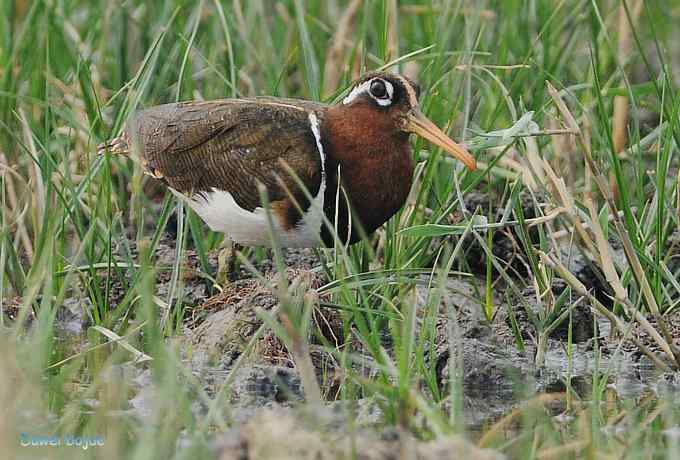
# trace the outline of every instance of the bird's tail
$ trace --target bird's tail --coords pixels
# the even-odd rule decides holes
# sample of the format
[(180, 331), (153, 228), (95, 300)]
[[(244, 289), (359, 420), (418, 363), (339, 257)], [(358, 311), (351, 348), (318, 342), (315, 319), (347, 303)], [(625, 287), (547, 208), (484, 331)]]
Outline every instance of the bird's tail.
[(98, 145), (97, 149), (97, 153), (101, 155), (107, 152), (114, 154), (129, 155), (130, 153), (130, 145), (129, 138), (126, 131), (119, 136)]

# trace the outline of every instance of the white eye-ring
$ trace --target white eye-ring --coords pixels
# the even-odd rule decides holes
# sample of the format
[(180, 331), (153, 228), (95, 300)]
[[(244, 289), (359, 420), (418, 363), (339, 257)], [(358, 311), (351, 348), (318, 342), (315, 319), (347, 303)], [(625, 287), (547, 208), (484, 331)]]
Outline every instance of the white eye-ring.
[(375, 100), (378, 105), (383, 106), (387, 106), (391, 104), (394, 91), (393, 85), (388, 81), (381, 78), (375, 78), (364, 82), (352, 89), (348, 96), (343, 99), (343, 105), (347, 105), (351, 103), (360, 95), (365, 93)]

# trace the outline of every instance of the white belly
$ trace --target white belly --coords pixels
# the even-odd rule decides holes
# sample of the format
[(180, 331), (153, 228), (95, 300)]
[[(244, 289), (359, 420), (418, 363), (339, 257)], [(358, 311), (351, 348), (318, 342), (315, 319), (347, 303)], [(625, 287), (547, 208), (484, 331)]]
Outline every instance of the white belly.
[[(183, 199), (209, 226), (212, 230), (224, 233), (227, 237), (237, 243), (248, 246), (264, 246), (271, 247), (272, 243), (270, 238), (266, 212), (263, 208), (257, 208), (251, 212), (240, 207), (235, 201), (230, 193), (215, 189), (211, 192), (194, 196), (190, 198), (176, 191), (171, 189), (175, 195)], [(316, 247), (321, 244), (320, 231), (323, 224), (323, 207), (324, 187), (320, 187), (319, 191), (309, 208), (300, 221), (293, 229), (286, 230), (278, 223), (274, 215), (270, 213), (273, 229), (281, 247)]]

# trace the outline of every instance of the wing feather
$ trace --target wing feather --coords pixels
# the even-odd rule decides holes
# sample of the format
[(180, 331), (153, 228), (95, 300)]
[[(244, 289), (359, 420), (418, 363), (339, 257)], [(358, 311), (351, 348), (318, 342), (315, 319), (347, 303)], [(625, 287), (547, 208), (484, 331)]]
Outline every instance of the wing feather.
[(280, 163), (286, 162), (313, 197), (318, 193), (321, 182), (321, 159), (313, 132), (310, 127), (309, 113), (313, 111), (318, 118), (323, 117), (325, 106), (305, 101), (260, 98), (254, 99), (230, 99), (202, 102), (188, 102), (162, 105), (141, 111), (129, 122), (127, 132), (147, 171), (155, 177), (160, 177), (173, 189), (189, 197), (215, 189), (229, 192), (240, 207), (251, 212), (261, 206), (257, 183), (262, 183), (267, 189), (270, 203), (289, 199), (289, 189), (304, 211), (309, 207), (309, 202), (297, 182)]

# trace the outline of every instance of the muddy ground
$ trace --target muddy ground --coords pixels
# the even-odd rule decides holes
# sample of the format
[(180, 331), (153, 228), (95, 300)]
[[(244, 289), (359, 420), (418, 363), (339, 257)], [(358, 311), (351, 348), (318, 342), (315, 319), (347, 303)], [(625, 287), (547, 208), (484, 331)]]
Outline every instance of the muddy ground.
[[(271, 331), (265, 331), (247, 356), (246, 348), (262, 325), (261, 312), (274, 312), (279, 303), (273, 291), (279, 278), (269, 258), (257, 264), (264, 278), (255, 278), (244, 268), (225, 290), (209, 296), (210, 286), (203, 278), (191, 275), (199, 263), (192, 250), (187, 251), (182, 293), (187, 310), (180, 340), (184, 363), (212, 397), (218, 393), (227, 378), (233, 379), (229, 399), (234, 429), (214, 437), (213, 449), (223, 458), (264, 458), (272, 445), (276, 445), (278, 458), (333, 458), (350, 453), (350, 437), (360, 453), (363, 446), (371, 446), (364, 458), (393, 458), (394, 452), (413, 452), (420, 458), (437, 458), (442, 451), (468, 449), (478, 458), (501, 458), (494, 452), (480, 450), (457, 436), (436, 442), (420, 442), (405, 432), (381, 429), (382, 416), (379, 399), (366, 397), (351, 406), (336, 399), (340, 378), (334, 356), (316, 338), (311, 339), (310, 353), (326, 403), (310, 416), (303, 404), (302, 384), (289, 351)], [(512, 409), (538, 394), (564, 392), (568, 384), (583, 400), (589, 399), (596, 362), (608, 381), (607, 389), (615, 398), (640, 398), (658, 395), (680, 400), (680, 373), (661, 372), (629, 342), (612, 335), (608, 322), (593, 314), (585, 299), (573, 299), (572, 323), (573, 357), (570, 370), (567, 345), (567, 322), (555, 329), (548, 341), (544, 367), (535, 366), (535, 330), (528, 316), (537, 299), (531, 287), (521, 290), (524, 302), (500, 283), (496, 286), (495, 315), (490, 322), (483, 316), (479, 293), (485, 291), (481, 276), (450, 277), (440, 306), (434, 355), (429, 364), (436, 368), (440, 388), (445, 389), (455, 372), (454, 361), (462, 364), (463, 412), (468, 430), (479, 432)], [(76, 348), (86, 347), (88, 297), (82, 295), (68, 299), (57, 317), (59, 337)], [(286, 250), (285, 254), (287, 280), (313, 290), (326, 282), (318, 271), (319, 261), (312, 250)], [(147, 363), (131, 363), (124, 366), (134, 375), (129, 407), (141, 420), (151, 420), (155, 392)], [(328, 344), (343, 343), (343, 324), (339, 310), (317, 305), (312, 318)], [(169, 234), (157, 248), (158, 266), (171, 265), (175, 253), (174, 240)], [(592, 289), (598, 289), (598, 279), (587, 265), (574, 258), (572, 269)], [(411, 298), (421, 318), (428, 296), (427, 287), (417, 284)], [(157, 296), (166, 297), (171, 280), (168, 272), (158, 272)], [(680, 313), (669, 318), (676, 343), (680, 346)], [(514, 316), (524, 342), (524, 350), (519, 350), (510, 315)], [(113, 306), (122, 296), (122, 287), (112, 289)], [(334, 435), (332, 444), (323, 439), (331, 426)], [(557, 281), (552, 289), (559, 294), (565, 287)], [(369, 377), (373, 371), (369, 364), (362, 371)], [(556, 417), (562, 412), (559, 405), (553, 409)], [(210, 262), (216, 264), (216, 253), (211, 253)], [(347, 421), (351, 416), (354, 422), (350, 431)], [(261, 435), (265, 426), (271, 437)], [(648, 344), (645, 334), (635, 331)]]

